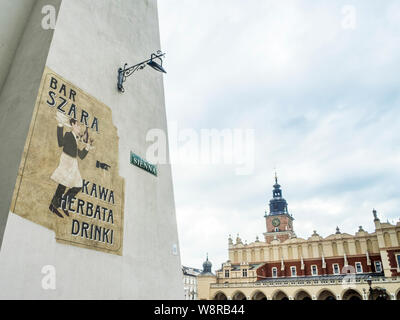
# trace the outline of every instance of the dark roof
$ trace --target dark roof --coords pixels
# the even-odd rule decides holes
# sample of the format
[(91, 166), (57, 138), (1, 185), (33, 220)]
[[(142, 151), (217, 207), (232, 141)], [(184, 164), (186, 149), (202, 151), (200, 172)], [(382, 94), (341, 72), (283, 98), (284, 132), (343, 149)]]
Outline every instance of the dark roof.
[(202, 272), (202, 270), (195, 268), (188, 267), (184, 266), (182, 266), (182, 270), (184, 275), (192, 276), (196, 276)]
[[(266, 263), (261, 263), (263, 264), (249, 264), (248, 267), (249, 270), (253, 270), (258, 268), (259, 267), (264, 265)], [(240, 270), (241, 265), (239, 264), (231, 264), (232, 271), (236, 271)], [(222, 266), (221, 269), (217, 270), (219, 272), (223, 270)]]
[(275, 177), (275, 181), (273, 193), (273, 199), (271, 199), (269, 205), (270, 211), (270, 215), (287, 215), (290, 217), (287, 206), (287, 202), (286, 201), (282, 196), (282, 192), (281, 187), (278, 183), (278, 180), (276, 175)]
[(208, 260), (208, 253), (207, 256), (206, 260), (203, 264), (203, 272), (202, 270), (201, 275), (215, 275), (212, 272), (212, 265), (211, 261)]

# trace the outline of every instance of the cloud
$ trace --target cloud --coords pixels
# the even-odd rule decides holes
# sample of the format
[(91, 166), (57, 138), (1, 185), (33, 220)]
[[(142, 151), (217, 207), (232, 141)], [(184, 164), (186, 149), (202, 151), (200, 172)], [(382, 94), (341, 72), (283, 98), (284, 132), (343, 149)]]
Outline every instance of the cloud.
[(399, 219), (400, 154), (399, 141), (400, 109), (399, 78), (395, 70), (400, 70), (400, 31), (399, 6), (396, 1), (352, 1), (356, 19), (355, 29), (343, 29), (343, 8), (348, 1), (331, 2), (243, 0), (160, 0), (159, 7), (162, 48), (167, 52), (165, 85), (168, 122), (177, 122), (180, 129), (191, 128), (197, 130), (213, 128), (219, 129), (230, 128), (254, 129), (256, 133), (255, 170), (252, 175), (237, 176), (233, 165), (172, 165), (182, 262), (187, 265), (200, 268), (207, 251), (215, 268), (228, 259), (227, 238), (230, 233), (234, 238), (239, 231), (241, 238), (252, 242), (265, 231), (264, 212), (272, 195), (273, 171), (277, 165), (281, 185), (291, 213), (295, 218), (295, 231), (299, 237), (308, 238), (315, 229), (322, 237), (334, 233), (337, 225), (342, 231), (354, 234), (360, 225), (370, 232), (374, 231), (371, 210), (376, 207), (382, 219)]

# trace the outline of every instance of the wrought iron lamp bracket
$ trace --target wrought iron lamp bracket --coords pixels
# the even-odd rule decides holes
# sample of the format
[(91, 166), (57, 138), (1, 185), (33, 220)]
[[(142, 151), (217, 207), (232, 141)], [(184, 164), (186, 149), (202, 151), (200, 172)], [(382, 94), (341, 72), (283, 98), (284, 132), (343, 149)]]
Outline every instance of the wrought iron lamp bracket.
[(153, 53), (151, 54), (151, 58), (145, 61), (139, 63), (133, 66), (129, 67), (127, 63), (125, 63), (124, 67), (118, 69), (118, 81), (117, 86), (119, 91), (123, 93), (125, 92), (123, 85), (127, 78), (137, 71), (140, 70), (144, 69), (147, 65), (155, 59), (159, 59), (161, 62), (161, 68), (162, 66), (162, 59), (165, 55), (165, 53), (160, 52), (162, 51), (157, 51), (157, 54)]

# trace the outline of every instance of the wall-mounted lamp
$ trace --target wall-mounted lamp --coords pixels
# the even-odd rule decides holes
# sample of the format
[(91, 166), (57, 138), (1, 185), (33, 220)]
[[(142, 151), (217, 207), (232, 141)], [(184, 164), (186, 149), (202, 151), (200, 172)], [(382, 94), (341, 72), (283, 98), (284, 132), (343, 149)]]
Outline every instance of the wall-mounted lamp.
[[(126, 78), (130, 76), (135, 72), (138, 70), (144, 69), (147, 65), (151, 67), (157, 71), (164, 73), (167, 73), (163, 67), (162, 65), (163, 63), (162, 57), (164, 57), (165, 53), (160, 52), (162, 51), (157, 51), (157, 53), (153, 53), (151, 54), (151, 58), (147, 60), (130, 67), (126, 67), (129, 65), (127, 63), (125, 64), (123, 69), (119, 67), (118, 74), (118, 80), (117, 87), (118, 85), (118, 90), (123, 93), (125, 90), (123, 86), (123, 84), (126, 80)], [(160, 64), (157, 62), (154, 60), (159, 60)]]

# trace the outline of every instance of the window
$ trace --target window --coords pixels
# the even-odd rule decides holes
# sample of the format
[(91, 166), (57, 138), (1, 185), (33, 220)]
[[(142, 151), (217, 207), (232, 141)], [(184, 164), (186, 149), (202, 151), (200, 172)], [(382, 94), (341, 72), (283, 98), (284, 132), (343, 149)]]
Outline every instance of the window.
[(339, 265), (340, 264), (333, 264), (333, 273), (336, 274), (340, 274)]
[(381, 261), (375, 261), (375, 271), (378, 273), (382, 272), (382, 266)]
[(397, 267), (400, 268), (400, 253), (398, 254), (396, 254)]
[(311, 268), (311, 273), (313, 276), (317, 276), (318, 274), (318, 270), (317, 265), (312, 265)]
[(361, 262), (356, 262), (355, 265), (356, 269), (356, 273), (361, 273), (363, 272), (362, 267), (362, 266)]
[(296, 275), (296, 267), (295, 266), (291, 266), (290, 268), (291, 272), (291, 276), (294, 277), (296, 277), (297, 273)]
[(230, 274), (229, 276), (229, 270), (225, 270), (225, 278), (229, 278)]
[(277, 268), (275, 267), (273, 268), (272, 269), (272, 277), (276, 278), (277, 276)]
[(242, 275), (243, 277), (247, 277), (247, 269), (243, 269), (242, 271)]

